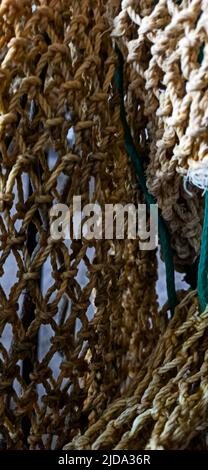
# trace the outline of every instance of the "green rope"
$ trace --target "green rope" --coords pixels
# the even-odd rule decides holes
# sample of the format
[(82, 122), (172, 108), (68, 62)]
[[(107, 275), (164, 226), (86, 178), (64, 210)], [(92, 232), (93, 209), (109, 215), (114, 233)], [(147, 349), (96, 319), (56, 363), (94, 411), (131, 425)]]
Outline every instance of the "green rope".
[[(202, 233), (200, 255), (198, 269), (197, 289), (199, 304), (199, 308), (201, 313), (203, 313), (205, 309), (208, 304), (208, 193), (206, 190), (205, 197), (204, 220)], [(200, 47), (197, 59), (200, 66), (204, 57), (204, 42)]]
[(200, 46), (197, 58), (198, 63), (201, 65), (202, 62), (204, 57), (204, 52), (205, 44), (203, 44), (205, 43), (201, 44), (201, 46)]
[[(133, 164), (139, 184), (144, 194), (148, 206), (151, 204), (157, 204), (154, 198), (148, 191), (146, 183), (146, 179), (141, 160), (141, 158), (136, 149), (131, 134), (130, 129), (127, 122), (124, 101), (124, 89), (123, 70), (124, 62), (122, 53), (116, 44), (116, 51), (118, 58), (118, 63), (115, 75), (115, 79), (121, 102), (120, 115), (124, 130), (125, 146), (128, 154)], [(166, 281), (169, 305), (172, 314), (174, 313), (174, 309), (178, 302), (177, 299), (175, 287), (174, 268), (170, 239), (169, 232), (159, 210), (159, 235), (166, 268)]]
[(206, 190), (205, 197), (205, 204), (204, 221), (202, 233), (201, 244), (200, 257), (199, 261), (198, 274), (197, 289), (198, 293), (199, 305), (201, 313), (204, 311), (208, 303), (208, 193)]

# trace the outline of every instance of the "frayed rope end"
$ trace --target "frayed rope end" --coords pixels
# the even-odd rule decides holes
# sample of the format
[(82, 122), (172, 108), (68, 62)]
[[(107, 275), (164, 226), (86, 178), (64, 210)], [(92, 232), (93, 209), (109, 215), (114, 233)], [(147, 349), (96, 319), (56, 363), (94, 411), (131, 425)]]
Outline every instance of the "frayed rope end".
[(190, 183), (202, 190), (203, 190), (203, 196), (208, 189), (208, 163), (207, 158), (199, 162), (192, 161), (186, 175), (184, 177), (184, 188), (188, 195), (189, 194), (192, 198), (193, 194), (187, 189), (187, 184)]

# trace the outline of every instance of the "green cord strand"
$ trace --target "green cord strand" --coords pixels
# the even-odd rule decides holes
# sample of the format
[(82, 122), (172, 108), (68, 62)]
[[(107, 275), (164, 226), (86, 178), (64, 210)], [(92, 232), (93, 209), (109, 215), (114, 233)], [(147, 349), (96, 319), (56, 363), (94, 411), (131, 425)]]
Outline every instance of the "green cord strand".
[[(205, 197), (205, 201), (204, 220), (201, 241), (201, 246), (199, 262), (198, 269), (197, 289), (199, 304), (199, 308), (201, 313), (203, 313), (205, 309), (208, 304), (208, 193), (206, 190)], [(198, 62), (201, 66), (204, 56), (204, 43), (200, 47), (198, 57)]]
[(201, 313), (204, 311), (208, 303), (208, 247), (208, 193), (206, 190), (205, 197), (205, 204), (204, 221), (202, 233), (201, 244), (200, 257), (198, 271), (198, 276), (197, 289), (198, 293), (199, 305)]
[[(118, 63), (115, 75), (115, 79), (121, 102), (120, 115), (124, 130), (125, 146), (128, 154), (132, 161), (139, 184), (144, 194), (148, 207), (151, 204), (157, 204), (154, 198), (148, 191), (146, 183), (146, 179), (140, 156), (135, 147), (127, 121), (124, 100), (124, 91), (123, 70), (124, 62), (122, 54), (117, 45), (116, 47), (116, 51), (118, 58)], [(177, 299), (175, 287), (174, 267), (169, 232), (159, 210), (159, 235), (166, 268), (166, 280), (169, 305), (172, 315), (178, 302)]]

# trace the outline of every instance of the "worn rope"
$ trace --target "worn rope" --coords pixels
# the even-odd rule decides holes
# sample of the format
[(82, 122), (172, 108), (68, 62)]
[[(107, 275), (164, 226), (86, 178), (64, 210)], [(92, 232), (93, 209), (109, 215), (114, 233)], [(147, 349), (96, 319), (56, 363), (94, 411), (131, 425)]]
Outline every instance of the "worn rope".
[[(118, 65), (115, 74), (115, 79), (118, 91), (119, 91), (121, 105), (120, 114), (121, 120), (123, 124), (126, 150), (133, 164), (139, 184), (144, 194), (148, 206), (156, 203), (155, 199), (149, 192), (147, 188), (145, 175), (141, 161), (141, 158), (135, 146), (132, 138), (130, 129), (127, 122), (124, 101), (124, 90), (123, 67), (124, 63), (123, 56), (117, 44), (115, 48), (118, 59)], [(159, 231), (160, 241), (163, 252), (166, 269), (166, 281), (169, 305), (172, 315), (177, 304), (177, 299), (175, 287), (174, 268), (173, 257), (171, 247), (170, 238), (167, 226), (162, 217), (159, 210)]]
[(140, 449), (151, 450), (189, 450), (194, 449), (207, 450), (207, 435), (208, 431), (207, 412), (208, 399), (207, 390), (208, 364), (208, 344), (207, 340), (208, 326), (208, 312), (206, 311), (200, 316), (198, 311), (196, 294), (193, 290), (185, 296), (181, 294), (181, 300), (175, 310), (174, 317), (162, 325), (167, 312), (165, 307), (158, 313), (161, 323), (161, 330), (149, 357), (141, 366), (136, 377), (127, 390), (107, 408), (101, 417), (81, 435), (77, 434), (71, 442), (66, 446), (65, 450), (82, 450), (86, 449), (101, 450), (136, 450)]

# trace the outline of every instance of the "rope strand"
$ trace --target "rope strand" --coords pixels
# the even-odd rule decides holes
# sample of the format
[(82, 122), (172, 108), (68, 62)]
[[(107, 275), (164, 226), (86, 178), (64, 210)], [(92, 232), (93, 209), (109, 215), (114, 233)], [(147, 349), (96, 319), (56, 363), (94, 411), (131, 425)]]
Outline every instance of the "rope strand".
[(201, 313), (204, 311), (208, 303), (208, 191), (205, 194), (205, 204), (204, 221), (201, 240), (201, 247), (199, 265), (198, 272), (198, 276), (197, 289), (198, 293), (199, 305)]

